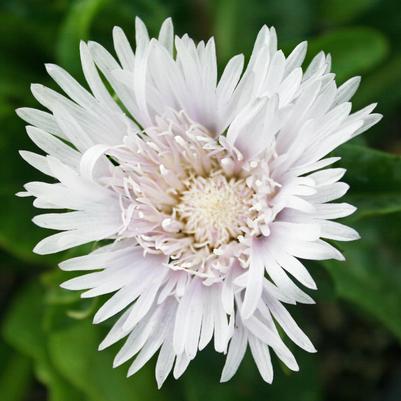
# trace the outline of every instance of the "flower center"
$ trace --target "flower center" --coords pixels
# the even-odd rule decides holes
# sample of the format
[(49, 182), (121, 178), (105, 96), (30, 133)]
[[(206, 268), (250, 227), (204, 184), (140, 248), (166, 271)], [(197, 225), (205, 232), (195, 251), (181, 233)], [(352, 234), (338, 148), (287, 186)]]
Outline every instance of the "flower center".
[(272, 155), (265, 155), (267, 159), (256, 160), (245, 164), (236, 149), (222, 140), (218, 140), (203, 127), (189, 120), (184, 113), (177, 113), (167, 118), (159, 120), (157, 126), (148, 128), (142, 136), (136, 135), (127, 137), (124, 146), (117, 146), (107, 153), (119, 163), (110, 185), (119, 193), (122, 211), (122, 227), (119, 234), (121, 238), (134, 238), (146, 253), (163, 254), (168, 257), (168, 266), (174, 270), (184, 270), (209, 280), (220, 280), (229, 270), (235, 259), (245, 268), (249, 265), (249, 247), (251, 238), (260, 235), (269, 235), (269, 227), (274, 215), (269, 199), (279, 185), (270, 178), (268, 161)]
[(227, 243), (244, 233), (244, 229), (250, 216), (250, 209), (252, 205), (253, 190), (247, 186), (244, 179), (228, 178), (219, 171), (206, 178), (201, 176), (195, 177), (190, 177), (185, 184), (186, 190), (181, 193), (180, 201), (176, 209), (178, 219), (183, 223), (182, 233), (194, 236), (196, 242), (195, 247), (208, 246), (212, 248), (217, 248), (222, 245)]

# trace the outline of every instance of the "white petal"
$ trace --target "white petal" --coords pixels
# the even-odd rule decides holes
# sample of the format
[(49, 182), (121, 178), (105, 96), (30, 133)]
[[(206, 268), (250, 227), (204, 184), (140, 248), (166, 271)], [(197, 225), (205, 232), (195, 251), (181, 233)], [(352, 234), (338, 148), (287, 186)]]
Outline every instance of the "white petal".
[(227, 321), (227, 317), (221, 302), (220, 303), (220, 299), (219, 288), (213, 288), (212, 295), (212, 315), (214, 318), (214, 347), (217, 352), (225, 352), (230, 338), (230, 334), (229, 325)]
[(317, 193), (305, 197), (305, 199), (311, 202), (316, 203), (323, 203), (330, 202), (339, 198), (346, 194), (349, 188), (348, 184), (341, 182), (337, 182), (330, 185), (320, 186), (322, 187), (317, 188)]
[(60, 137), (64, 139), (67, 139), (58, 126), (53, 116), (49, 113), (39, 110), (31, 108), (20, 108), (16, 110), (18, 116), (30, 124), (49, 133)]
[(321, 236), (324, 238), (342, 241), (351, 241), (355, 240), (360, 239), (359, 234), (353, 229), (337, 222), (330, 221), (324, 220), (320, 222), (322, 229)]
[(135, 20), (135, 33), (137, 52), (141, 53), (146, 48), (149, 43), (149, 35), (146, 27), (142, 20), (138, 17), (136, 17)]
[(121, 329), (124, 332), (130, 332), (124, 344), (116, 355), (113, 361), (113, 368), (118, 367), (130, 359), (140, 351), (155, 332), (162, 330), (161, 324), (162, 316), (162, 308), (159, 307), (158, 309), (154, 309), (133, 328), (126, 325), (126, 319)]
[[(99, 102), (102, 105), (111, 113), (115, 113), (119, 114), (121, 111), (106, 88), (102, 81), (96, 68), (87, 44), (81, 41), (80, 46), (80, 50), (81, 62), (84, 75), (87, 82), (94, 96)], [(111, 135), (115, 134), (113, 131)]]
[(194, 290), (193, 296), (191, 304), (191, 313), (189, 318), (188, 325), (187, 340), (185, 344), (185, 352), (191, 360), (194, 358), (197, 352), (200, 337), (203, 312), (203, 300), (204, 294), (201, 282), (200, 282)]
[(172, 369), (174, 364), (175, 356), (174, 350), (172, 342), (172, 336), (168, 336), (164, 342), (160, 350), (157, 361), (156, 366), (155, 374), (158, 387), (160, 389), (162, 385), (168, 376)]
[(190, 360), (188, 356), (184, 353), (182, 354), (177, 356), (174, 368), (173, 373), (174, 378), (177, 379), (184, 373), (189, 364)]
[(40, 148), (50, 155), (61, 160), (66, 164), (75, 168), (79, 163), (80, 153), (75, 150), (54, 136), (40, 129), (33, 127), (27, 126), (27, 132), (32, 141)]
[(125, 325), (128, 327), (132, 327), (136, 325), (146, 314), (150, 309), (153, 304), (160, 286), (164, 280), (164, 278), (168, 273), (168, 269), (164, 268), (161, 269), (159, 277), (151, 282), (149, 286), (145, 289), (135, 303), (132, 309), (130, 314), (127, 318)]
[(339, 218), (346, 217), (352, 214), (356, 211), (355, 207), (349, 204), (345, 203), (335, 203), (331, 204), (323, 204), (315, 206), (314, 216), (318, 218), (327, 219), (335, 219)]
[(316, 352), (315, 348), (307, 336), (303, 332), (296, 323), (289, 313), (282, 304), (275, 299), (267, 293), (264, 294), (267, 300), (267, 304), (272, 314), (288, 336), (292, 341), (305, 350), (309, 352)]
[(277, 333), (268, 327), (260, 321), (254, 317), (252, 317), (243, 322), (244, 324), (250, 332), (263, 342), (265, 344), (271, 346), (279, 358), (292, 370), (298, 370), (298, 366), (295, 359), (293, 355), (288, 348), (283, 342)]
[(233, 377), (237, 370), (245, 354), (247, 345), (247, 337), (244, 329), (241, 324), (237, 329), (235, 329), (233, 337), (231, 339), (226, 358), (225, 364), (221, 375), (220, 382), (227, 382)]
[(214, 327), (213, 303), (213, 299), (210, 298), (211, 292), (209, 288), (204, 291), (208, 291), (203, 298), (204, 305), (203, 306), (203, 312), (202, 319), (201, 332), (199, 342), (199, 351), (206, 347), (213, 337)]
[(113, 244), (102, 247), (87, 255), (72, 258), (62, 262), (58, 265), (61, 269), (66, 271), (87, 270), (105, 269), (112, 263), (117, 264), (121, 257), (129, 254), (130, 260), (133, 260), (142, 258), (143, 252), (140, 247), (136, 247), (134, 243), (130, 241), (125, 241), (126, 248), (118, 249), (118, 248), (114, 250)]
[(119, 318), (108, 333), (104, 339), (100, 344), (98, 348), (99, 351), (103, 350), (120, 340), (129, 334), (130, 331), (126, 330), (123, 329), (123, 326), (126, 319), (130, 311), (129, 307)]
[(26, 151), (19, 151), (19, 153), (24, 160), (32, 166), (43, 173), (51, 176), (52, 174), (48, 166), (47, 160), (46, 157), (42, 156), (32, 152)]
[(174, 29), (173, 25), (172, 20), (171, 18), (167, 18), (163, 23), (161, 27), (158, 40), (168, 51), (171, 54), (173, 54), (174, 38)]
[(302, 63), (306, 55), (307, 49), (307, 42), (305, 41), (297, 45), (288, 57), (286, 61), (286, 71), (287, 73), (302, 65)]
[(90, 231), (77, 230), (61, 232), (50, 236), (44, 239), (37, 244), (33, 250), (36, 253), (42, 255), (54, 253), (58, 252), (80, 245), (90, 242), (105, 239), (118, 231), (118, 227), (112, 226), (100, 226), (93, 225)]
[(355, 77), (351, 78), (341, 85), (338, 89), (337, 95), (335, 100), (337, 104), (339, 104), (343, 102), (346, 102), (350, 100), (357, 90), (359, 86), (361, 81), (361, 77), (357, 76), (359, 77)]
[(252, 243), (250, 258), (250, 264), (247, 276), (248, 277), (247, 286), (245, 292), (244, 300), (241, 312), (242, 317), (245, 319), (251, 316), (255, 310), (261, 296), (263, 287), (264, 267), (264, 263), (262, 258), (261, 243), (254, 239)]
[(113, 28), (113, 39), (115, 51), (122, 66), (124, 68), (130, 71), (134, 71), (135, 62), (135, 58), (134, 53), (130, 44), (125, 34), (121, 28), (117, 26)]
[(272, 383), (273, 377), (273, 369), (272, 365), (269, 351), (267, 346), (263, 342), (252, 336), (249, 339), (249, 343), (252, 354), (259, 371), (264, 381), (268, 383)]
[(128, 377), (134, 374), (144, 366), (151, 358), (155, 354), (162, 344), (164, 339), (164, 334), (165, 336), (164, 330), (158, 330), (154, 334), (148, 341), (141, 350), (130, 367), (128, 371), (127, 377)]
[[(266, 253), (264, 256), (266, 267), (266, 271), (269, 275), (278, 288), (281, 289), (285, 296), (290, 298), (290, 301), (308, 304), (313, 304), (314, 302), (312, 298), (297, 287), (284, 271), (278, 264), (273, 257)], [(290, 302), (287, 300), (283, 299), (283, 301)]]
[(316, 172), (309, 175), (308, 177), (314, 180), (316, 186), (329, 185), (330, 185), (340, 180), (344, 175), (346, 171), (345, 169), (341, 168), (330, 168), (332, 169), (327, 169)]
[(285, 239), (291, 238), (300, 239), (306, 241), (313, 241), (317, 240), (320, 236), (320, 228), (319, 224), (313, 223), (302, 224), (300, 223), (294, 223), (282, 221), (276, 221), (271, 224), (272, 230), (275, 234), (287, 238)]
[(88, 91), (83, 88), (70, 74), (60, 67), (54, 64), (46, 64), (46, 69), (49, 74), (70, 98), (83, 107), (90, 110), (94, 105), (95, 101)]
[(308, 271), (299, 260), (288, 254), (283, 251), (277, 250), (277, 252), (272, 248), (273, 254), (277, 261), (285, 270), (291, 274), (301, 283), (307, 287), (313, 289), (317, 288), (315, 283), (313, 279)]
[(289, 242), (287, 246), (287, 251), (296, 257), (313, 260), (324, 260), (329, 259), (344, 260), (344, 258), (340, 252), (332, 246), (327, 243), (320, 240), (315, 242), (293, 241)]
[(237, 55), (230, 59), (225, 68), (216, 90), (216, 95), (220, 104), (227, 101), (233, 93), (237, 85), (243, 69), (244, 61), (244, 55)]

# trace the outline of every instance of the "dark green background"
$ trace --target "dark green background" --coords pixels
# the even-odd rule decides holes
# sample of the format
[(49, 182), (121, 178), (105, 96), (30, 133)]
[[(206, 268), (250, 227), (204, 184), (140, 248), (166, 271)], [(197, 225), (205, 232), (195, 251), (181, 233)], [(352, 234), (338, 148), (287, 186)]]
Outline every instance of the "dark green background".
[[(216, 401), (397, 401), (401, 400), (401, 157), (401, 2), (397, 0), (278, 0), (191, 0), (80, 0), (1, 0), (0, 5), (0, 289), (0, 400), (5, 401), (157, 401), (161, 400)], [(110, 367), (117, 347), (101, 353), (95, 350), (107, 326), (93, 327), (90, 323), (93, 312), (103, 300), (79, 300), (79, 295), (62, 290), (57, 285), (68, 277), (57, 270), (56, 263), (67, 255), (40, 257), (31, 254), (32, 246), (46, 234), (30, 222), (34, 212), (29, 199), (18, 199), (13, 196), (25, 182), (41, 177), (16, 154), (19, 149), (35, 150), (25, 134), (23, 122), (17, 119), (14, 109), (23, 106), (37, 106), (29, 92), (29, 83), (37, 82), (53, 86), (44, 70), (44, 62), (56, 62), (81, 79), (78, 51), (79, 39), (95, 39), (111, 50), (111, 30), (114, 25), (121, 25), (133, 42), (133, 23), (135, 15), (140, 15), (154, 35), (165, 16), (173, 16), (177, 34), (188, 33), (198, 39), (205, 39), (212, 34), (216, 36), (220, 66), (234, 53), (243, 52), (248, 56), (257, 32), (263, 24), (274, 25), (278, 32), (280, 46), (287, 52), (298, 42), (307, 39), (310, 43), (308, 59), (322, 48), (333, 55), (333, 64), (339, 83), (354, 75), (363, 75), (362, 85), (354, 100), (355, 109), (376, 101), (385, 118), (374, 129), (337, 152), (343, 158), (340, 163), (349, 169), (345, 180), (352, 185), (348, 198), (359, 207), (359, 212), (348, 221), (362, 234), (362, 241), (338, 245), (348, 258), (346, 262), (309, 263), (309, 267), (319, 286), (316, 306), (299, 306), (289, 309), (320, 351), (311, 355), (293, 348), (301, 368), (300, 373), (290, 373), (275, 359), (275, 380), (272, 386), (262, 382), (250, 357), (246, 358), (235, 378), (227, 384), (217, 384), (224, 358), (208, 350), (201, 353), (179, 381), (168, 380), (160, 392), (156, 390), (153, 361), (133, 378), (125, 379), (127, 365), (114, 370)]]

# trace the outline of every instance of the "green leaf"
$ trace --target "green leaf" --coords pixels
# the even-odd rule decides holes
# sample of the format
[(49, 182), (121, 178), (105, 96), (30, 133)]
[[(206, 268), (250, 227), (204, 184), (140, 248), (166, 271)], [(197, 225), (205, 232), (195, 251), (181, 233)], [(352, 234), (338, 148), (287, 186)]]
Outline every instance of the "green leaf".
[(377, 0), (354, 0), (350, 1), (338, 0), (326, 0), (321, 2), (322, 14), (323, 19), (330, 23), (337, 24), (346, 22), (351, 20), (357, 17), (362, 14), (368, 10), (377, 3)]
[(3, 330), (3, 334), (6, 341), (20, 352), (36, 360), (44, 359), (46, 354), (44, 344), (44, 333), (41, 324), (43, 313), (43, 289), (37, 284), (33, 284), (23, 288), (17, 296), (8, 312), (4, 322)]
[[(2, 54), (2, 63), (7, 64), (12, 63), (19, 64), (19, 68), (26, 68), (31, 71), (42, 67), (42, 60), (51, 56), (54, 45), (54, 37), (60, 22), (60, 16), (64, 11), (65, 4), (57, 1), (39, 0), (14, 0), (10, 1), (4, 0), (0, 4), (0, 50)], [(19, 80), (24, 81), (25, 77), (19, 75)], [(11, 81), (14, 85), (18, 85), (19, 81)]]
[(101, 340), (101, 332), (97, 326), (93, 326), (89, 320), (71, 320), (68, 324), (52, 328), (49, 340), (49, 348), (52, 361), (65, 378), (91, 398), (97, 401), (133, 401), (138, 400), (143, 401), (150, 400), (155, 401), (164, 399), (161, 392), (157, 391), (153, 368), (148, 364), (132, 377), (126, 378), (127, 367), (116, 369), (111, 368), (116, 349), (99, 352), (97, 348)]
[(214, 12), (215, 16), (214, 33), (217, 39), (216, 43), (220, 64), (223, 60), (226, 61), (235, 54), (236, 50), (235, 45), (236, 41), (235, 40), (237, 25), (241, 8), (239, 0), (220, 0), (215, 3), (215, 8)]
[[(24, 130), (24, 124), (16, 116), (14, 110), (17, 106), (11, 103), (11, 99), (4, 99), (5, 108), (4, 113), (0, 117), (0, 123), (2, 127), (3, 133), (0, 137), (0, 152), (2, 156), (2, 162), (6, 168), (0, 169), (0, 181), (2, 184), (0, 188), (0, 200), (2, 207), (0, 211), (0, 215), (2, 223), (0, 226), (0, 247), (1, 247), (24, 261), (33, 263), (39, 262), (39, 258), (32, 253), (32, 249), (39, 240), (44, 237), (45, 230), (40, 229), (36, 229), (31, 220), (34, 215), (34, 209), (32, 205), (32, 198), (19, 198), (15, 196), (15, 193), (23, 190), (23, 183), (40, 179), (41, 174), (39, 173), (30, 166), (19, 156), (18, 151), (22, 149), (29, 150), (35, 150)], [(46, 257), (40, 261), (48, 261), (52, 258)]]
[(43, 321), (45, 306), (43, 298), (44, 294), (43, 288), (38, 284), (34, 283), (24, 287), (17, 296), (10, 308), (4, 321), (3, 330), (3, 336), (8, 343), (22, 354), (32, 359), (34, 363), (35, 371), (36, 375), (40, 381), (48, 387), (51, 401), (88, 401), (83, 398), (81, 393), (72, 386), (59, 374), (50, 361), (48, 356), (47, 345), (48, 341), (46, 335), (43, 325)]
[(68, 68), (71, 74), (80, 74), (79, 46), (80, 40), (87, 40), (93, 20), (96, 15), (109, 0), (76, 0), (71, 6), (69, 11), (61, 28), (56, 49), (57, 59), (60, 64)]
[(258, 400), (303, 401), (322, 401), (321, 389), (318, 379), (316, 362), (318, 358), (294, 347), (293, 351), (300, 367), (300, 372), (292, 372), (278, 361), (272, 352), (272, 360), (274, 371), (274, 379), (271, 385), (266, 384), (261, 378), (249, 349), (235, 376), (228, 383), (218, 383), (225, 358), (216, 356), (215, 352), (210, 348), (200, 353), (191, 363), (182, 380), (183, 380), (186, 401), (219, 401), (223, 400), (238, 401)]
[(379, 320), (394, 333), (401, 340), (401, 316), (399, 312), (401, 308), (401, 271), (399, 267), (400, 254), (399, 249), (399, 229), (401, 221), (401, 215), (395, 212), (401, 212), (401, 157), (365, 147), (354, 145), (345, 145), (334, 153), (342, 157), (338, 165), (347, 169), (345, 180), (352, 187), (345, 199), (359, 208), (351, 223), (361, 234), (363, 240), (353, 243), (343, 243), (339, 246), (344, 253), (346, 258), (344, 263), (333, 261), (323, 262), (333, 278), (337, 292), (339, 296), (356, 304)]
[[(21, 200), (14, 196), (15, 187), (10, 185), (2, 188), (0, 191), (0, 201), (3, 207), (3, 213), (1, 213), (2, 221), (2, 225), (0, 229), (0, 246), (4, 249), (16, 256), (22, 260), (31, 263), (39, 263), (40, 257), (36, 256), (32, 251), (33, 247), (40, 239), (44, 237), (44, 233), (41, 229), (36, 230), (31, 220), (34, 214), (33, 209), (29, 203), (30, 201), (26, 199)], [(49, 260), (49, 256), (42, 260)], [(17, 158), (20, 156), (16, 155), (13, 157)]]
[(32, 249), (34, 245), (41, 237), (40, 230), (34, 230), (31, 221), (33, 214), (32, 199), (18, 199), (15, 194), (23, 189), (23, 184), (28, 181), (37, 179), (39, 175), (17, 154), (20, 149), (35, 150), (25, 131), (23, 122), (16, 117), (15, 110), (19, 106), (31, 104), (26, 98), (31, 96), (29, 90), (29, 82), (38, 80), (38, 76), (33, 72), (34, 68), (29, 65), (24, 59), (17, 60), (4, 56), (5, 61), (0, 64), (0, 124), (2, 128), (2, 134), (0, 138), (0, 151), (3, 167), (0, 171), (0, 201), (2, 205), (0, 216), (2, 223), (0, 227), (0, 247), (28, 262), (35, 262), (39, 260), (32, 255)]
[(358, 211), (353, 218), (360, 218), (397, 212), (401, 211), (401, 157), (377, 150), (372, 149), (362, 146), (348, 144), (343, 146), (334, 153), (342, 158), (337, 165), (348, 169), (344, 180), (351, 185), (349, 192), (345, 199), (358, 207)]
[(398, 107), (401, 97), (401, 56), (397, 55), (393, 57), (381, 67), (364, 78), (360, 88), (353, 99), (353, 103), (357, 109), (358, 108), (375, 101), (380, 101), (380, 109), (388, 112), (388, 110)]
[(356, 227), (363, 238), (359, 242), (340, 244), (346, 258), (345, 262), (330, 261), (322, 262), (333, 278), (337, 294), (344, 299), (354, 303), (381, 322), (401, 340), (401, 272), (400, 265), (401, 255), (399, 249), (399, 228), (401, 221), (401, 215), (397, 214), (397, 218), (388, 216), (385, 220), (383, 217), (372, 220), (361, 221)]
[(1, 397), (2, 401), (22, 401), (26, 398), (32, 379), (32, 364), (29, 358), (21, 354), (16, 352), (6, 345), (0, 339), (0, 358), (2, 362), (2, 366), (0, 366), (0, 381)]
[(209, 0), (211, 7), (211, 14), (213, 18), (213, 34), (216, 38), (219, 62), (223, 65), (230, 57), (237, 53), (250, 54), (258, 32), (264, 24), (277, 29), (280, 47), (290, 50), (297, 44), (302, 41), (313, 28), (313, 23), (317, 15), (318, 9), (314, 2), (294, 0), (267, 0), (263, 1), (257, 0), (248, 0), (245, 7), (241, 0)]
[(61, 278), (59, 274), (46, 274), (42, 280), (42, 286), (37, 282), (24, 287), (17, 296), (6, 316), (3, 328), (3, 335), (7, 343), (24, 355), (32, 359), (34, 363), (36, 376), (52, 391), (54, 401), (88, 400), (99, 401), (144, 401), (149, 400), (153, 401), (164, 400), (162, 393), (157, 390), (153, 367), (148, 364), (131, 378), (126, 378), (127, 367), (113, 369), (112, 363), (117, 349), (101, 351), (96, 350), (105, 333), (103, 328), (92, 325), (89, 320), (77, 320), (69, 318), (67, 314), (71, 307), (69, 303), (60, 302), (54, 303), (53, 296), (48, 296), (48, 290), (45, 285), (55, 284)]
[(381, 32), (367, 27), (354, 27), (329, 32), (309, 42), (309, 57), (314, 55), (322, 50), (326, 53), (331, 53), (333, 61), (333, 70), (337, 75), (338, 81), (342, 81), (354, 75), (363, 74), (372, 69), (384, 60), (388, 53), (389, 48), (388, 41)]

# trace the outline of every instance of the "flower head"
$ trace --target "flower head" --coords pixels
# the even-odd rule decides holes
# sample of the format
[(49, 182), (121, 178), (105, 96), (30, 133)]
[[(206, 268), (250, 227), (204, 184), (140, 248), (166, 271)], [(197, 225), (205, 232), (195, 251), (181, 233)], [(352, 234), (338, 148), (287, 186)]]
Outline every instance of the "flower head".
[(101, 344), (102, 349), (124, 338), (125, 342), (115, 359), (115, 367), (135, 357), (128, 374), (136, 373), (157, 351), (156, 379), (160, 387), (172, 369), (175, 378), (180, 376), (197, 353), (213, 340), (216, 351), (227, 355), (221, 381), (229, 380), (237, 370), (248, 345), (264, 381), (272, 382), (271, 350), (292, 370), (298, 370), (297, 362), (279, 334), (278, 326), (301, 348), (314, 353), (314, 347), (283, 305), (314, 302), (298, 285), (316, 289), (314, 281), (299, 259), (343, 259), (341, 253), (324, 239), (345, 241), (357, 239), (358, 235), (354, 230), (332, 220), (352, 214), (356, 208), (344, 203), (331, 203), (347, 192), (348, 186), (340, 181), (346, 170), (327, 167), (339, 159), (327, 156), (337, 147), (375, 124), (382, 116), (372, 113), (374, 104), (352, 114), (350, 99), (358, 87), (359, 78), (352, 78), (338, 88), (330, 69), (330, 57), (319, 53), (303, 74), (301, 67), (306, 51), (306, 43), (300, 43), (288, 57), (278, 50), (275, 29), (263, 27), (259, 33), (250, 59), (245, 69), (243, 55), (233, 56), (218, 79), (214, 41), (196, 43), (186, 35), (174, 38), (171, 19), (164, 21), (158, 39), (150, 39), (143, 23), (137, 18), (135, 54), (121, 28), (115, 28), (113, 34), (116, 59), (97, 43), (81, 43), (80, 51), (83, 71), (90, 90), (85, 89), (60, 67), (47, 65), (48, 72), (68, 97), (40, 85), (32, 85), (33, 96), (50, 112), (24, 108), (17, 111), (28, 124), (27, 133), (47, 156), (21, 151), (22, 158), (53, 179), (49, 182), (30, 182), (21, 195), (35, 196), (34, 206), (64, 211), (37, 215), (33, 221), (40, 226), (61, 231), (41, 241), (34, 250), (40, 254), (53, 253), (93, 241), (103, 241), (92, 253), (62, 262), (60, 266), (63, 270), (87, 272), (64, 283), (63, 288), (83, 291), (82, 298), (113, 294), (96, 314), (93, 323), (99, 323), (119, 313), (119, 318)]

